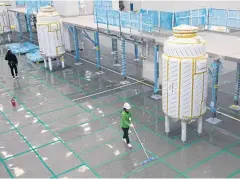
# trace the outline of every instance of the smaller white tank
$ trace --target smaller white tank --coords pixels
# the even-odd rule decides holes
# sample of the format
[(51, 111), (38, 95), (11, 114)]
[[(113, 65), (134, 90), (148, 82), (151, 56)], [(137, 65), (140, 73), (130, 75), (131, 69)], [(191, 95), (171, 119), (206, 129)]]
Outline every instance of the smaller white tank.
[(7, 10), (9, 6), (10, 8), (10, 6), (4, 3), (0, 3), (0, 35), (7, 34), (11, 32), (10, 24), (9, 19), (8, 13)]
[(39, 44), (40, 52), (43, 56), (52, 58), (64, 56), (65, 51), (62, 34), (61, 25), (60, 15), (56, 12), (54, 8), (50, 6), (45, 6), (47, 7), (41, 7), (39, 12), (37, 15), (37, 31)]

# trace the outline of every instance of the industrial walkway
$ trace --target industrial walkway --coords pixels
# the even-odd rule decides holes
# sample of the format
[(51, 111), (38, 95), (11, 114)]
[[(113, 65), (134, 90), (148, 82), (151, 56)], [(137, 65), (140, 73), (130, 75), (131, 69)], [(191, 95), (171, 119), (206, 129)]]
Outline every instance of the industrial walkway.
[[(19, 57), (20, 78), (14, 81), (10, 75), (7, 63), (4, 59), (6, 49), (0, 57), (0, 109), (0, 178), (14, 177), (25, 178), (49, 178), (53, 177), (64, 178), (139, 178), (184, 177), (188, 178), (219, 177), (240, 177), (240, 123), (223, 115), (217, 116), (223, 121), (215, 125), (204, 123), (204, 132), (202, 136), (197, 136), (195, 124), (189, 125), (187, 145), (183, 145), (180, 139), (180, 126), (175, 124), (169, 137), (164, 135), (164, 115), (161, 109), (161, 101), (151, 100), (152, 88), (143, 84), (139, 81), (128, 79), (126, 86), (120, 83), (124, 80), (121, 76), (107, 70), (101, 75), (96, 74), (97, 70), (95, 66), (84, 61), (82, 66), (73, 66), (74, 60), (70, 55), (66, 55), (68, 69), (60, 70), (56, 69), (51, 73), (43, 68), (41, 64), (32, 64), (27, 62), (24, 56)], [(160, 159), (141, 167), (140, 162), (146, 158), (133, 130), (130, 135), (133, 147), (131, 151), (121, 139), (122, 133), (119, 124), (122, 106), (125, 101), (132, 103), (133, 122), (149, 154), (153, 156), (157, 155)], [(230, 86), (225, 90), (231, 81), (226, 82), (231, 78), (231, 73), (224, 76), (225, 82), (220, 86), (219, 103), (219, 110), (239, 120), (240, 115), (227, 109), (229, 105), (224, 102), (233, 100)], [(13, 108), (10, 102), (13, 96), (17, 98), (17, 108)], [(85, 48), (81, 55), (88, 56), (93, 52), (89, 49)], [(141, 71), (128, 69), (132, 72), (141, 73)], [(102, 49), (103, 54), (111, 51)], [(208, 111), (205, 118), (210, 115)]]

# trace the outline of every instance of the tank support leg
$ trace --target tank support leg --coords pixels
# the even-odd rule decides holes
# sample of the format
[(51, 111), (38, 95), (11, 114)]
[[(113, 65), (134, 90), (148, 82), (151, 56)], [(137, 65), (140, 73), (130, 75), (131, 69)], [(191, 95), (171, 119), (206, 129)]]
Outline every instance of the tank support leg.
[(49, 68), (50, 71), (52, 71), (52, 59), (50, 58), (48, 58)]
[(153, 93), (152, 98), (156, 100), (160, 100), (161, 98), (160, 94), (159, 96), (159, 90), (160, 92), (159, 87), (159, 45), (155, 45), (154, 48), (154, 95)]
[(135, 53), (135, 57), (134, 61), (139, 61), (140, 60), (139, 57), (138, 47), (135, 43), (134, 45)]
[(185, 143), (187, 138), (187, 123), (183, 121), (181, 123), (181, 139), (183, 143)]
[(44, 67), (47, 68), (47, 59), (48, 58), (44, 57)]
[(235, 91), (234, 98), (234, 103), (230, 108), (237, 111), (240, 111), (239, 96), (240, 98), (240, 63), (237, 63), (237, 66), (236, 79)]
[(64, 58), (63, 55), (60, 59), (62, 66), (62, 68), (65, 68)]
[(200, 136), (202, 133), (202, 127), (203, 121), (203, 117), (200, 117), (198, 120), (197, 127), (197, 131)]
[(11, 35), (9, 34), (7, 36), (9, 44), (11, 41)]
[(168, 116), (165, 116), (165, 131), (167, 135), (169, 134), (170, 130), (170, 121)]

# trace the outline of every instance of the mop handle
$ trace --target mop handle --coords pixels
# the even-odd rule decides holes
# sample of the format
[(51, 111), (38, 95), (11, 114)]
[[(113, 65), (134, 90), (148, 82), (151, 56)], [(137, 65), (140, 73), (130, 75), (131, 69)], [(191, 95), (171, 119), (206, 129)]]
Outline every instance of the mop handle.
[(143, 149), (145, 154), (146, 154), (147, 158), (149, 159), (149, 158), (145, 149), (136, 131), (134, 125), (133, 128), (138, 139)]

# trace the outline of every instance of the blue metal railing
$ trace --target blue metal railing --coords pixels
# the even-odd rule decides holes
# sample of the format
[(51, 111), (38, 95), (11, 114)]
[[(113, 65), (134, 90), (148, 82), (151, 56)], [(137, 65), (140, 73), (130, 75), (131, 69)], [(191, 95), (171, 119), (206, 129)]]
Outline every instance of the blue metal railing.
[(229, 28), (233, 28), (240, 29), (240, 10), (236, 10), (216, 9), (212, 8), (206, 9), (207, 8), (199, 9), (195, 9), (187, 11), (173, 12), (168, 12), (148, 10), (142, 9), (138, 12), (123, 12), (101, 8), (95, 8), (95, 22), (98, 23), (110, 25), (119, 26), (126, 28), (134, 29), (142, 31), (151, 32), (157, 29), (161, 29), (172, 30), (173, 27), (178, 25), (185, 24), (204, 27), (205, 26), (211, 27), (212, 26), (219, 26)]

